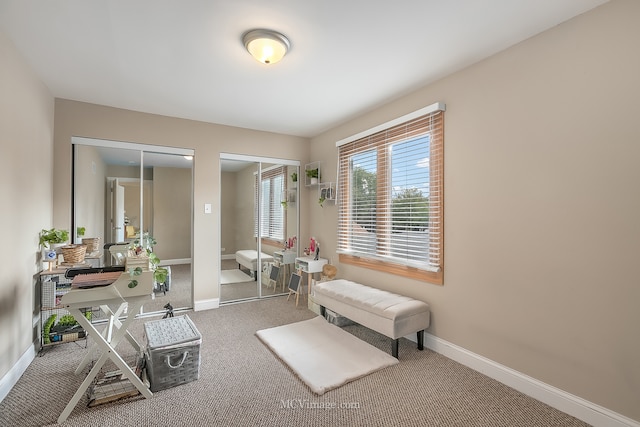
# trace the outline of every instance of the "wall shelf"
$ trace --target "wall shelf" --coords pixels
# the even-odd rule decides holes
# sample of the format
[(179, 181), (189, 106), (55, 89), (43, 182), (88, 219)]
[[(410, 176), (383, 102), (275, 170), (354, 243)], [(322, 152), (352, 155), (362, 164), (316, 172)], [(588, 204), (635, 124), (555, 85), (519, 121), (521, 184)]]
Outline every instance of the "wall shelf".
[[(311, 162), (313, 163), (306, 164), (304, 169), (305, 175), (304, 174), (305, 182), (305, 186), (309, 187), (314, 186), (320, 184), (321, 180), (321, 175), (320, 162)], [(311, 176), (311, 171), (318, 171), (315, 173), (316, 177)]]
[(325, 183), (320, 183), (318, 186), (318, 202), (321, 206), (327, 202), (334, 202), (335, 204), (336, 198), (336, 184), (332, 182), (327, 182)]

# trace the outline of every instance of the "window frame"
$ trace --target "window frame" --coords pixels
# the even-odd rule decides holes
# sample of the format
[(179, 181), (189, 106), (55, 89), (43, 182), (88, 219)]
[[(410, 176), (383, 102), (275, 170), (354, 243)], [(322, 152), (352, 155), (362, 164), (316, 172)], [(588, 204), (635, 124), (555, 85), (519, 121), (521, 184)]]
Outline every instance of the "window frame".
[[(263, 243), (268, 244), (283, 244), (286, 237), (284, 232), (287, 221), (287, 211), (279, 202), (277, 207), (276, 204), (275, 195), (278, 190), (274, 187), (274, 181), (280, 176), (282, 183), (281, 198), (287, 191), (287, 171), (286, 166), (279, 166), (262, 169), (261, 176), (260, 180), (256, 171), (255, 175), (254, 202), (254, 237), (258, 238), (258, 231), (262, 230), (263, 234), (266, 230), (266, 235), (259, 236)], [(282, 223), (279, 225), (282, 232), (282, 238), (271, 235), (271, 230), (275, 229), (272, 225), (273, 217), (271, 214), (272, 209), (269, 209), (269, 225), (266, 227), (258, 227), (258, 214), (257, 216), (258, 208), (262, 202), (259, 197), (259, 193), (263, 199), (266, 195), (264, 194), (263, 187), (265, 181), (269, 181), (269, 207), (275, 206), (283, 211), (280, 216)], [(259, 221), (263, 221), (262, 216)], [(260, 185), (260, 191), (257, 190)]]
[[(337, 250), (340, 262), (439, 285), (443, 285), (444, 267), (444, 116), (445, 107), (443, 103), (436, 103), (338, 142), (339, 151), (338, 160), (338, 227)], [(437, 118), (437, 127), (415, 136), (389, 142), (374, 143), (377, 158), (376, 179), (377, 187), (376, 198), (376, 241), (388, 241), (390, 234), (392, 208), (391, 195), (392, 175), (387, 167), (391, 164), (391, 156), (388, 152), (388, 145), (408, 141), (421, 135), (430, 135), (429, 185), (430, 194), (438, 194), (432, 199), (430, 195), (429, 213), (429, 242), (437, 249), (429, 258), (429, 262), (437, 261), (437, 267), (416, 266), (405, 260), (382, 257), (378, 248), (372, 253), (350, 250), (349, 245), (353, 231), (349, 217), (351, 213), (351, 190), (347, 184), (353, 172), (350, 168), (350, 159), (354, 156), (372, 149), (371, 145), (365, 145), (363, 141), (370, 138), (374, 139), (378, 136), (398, 126), (402, 126), (427, 116)]]

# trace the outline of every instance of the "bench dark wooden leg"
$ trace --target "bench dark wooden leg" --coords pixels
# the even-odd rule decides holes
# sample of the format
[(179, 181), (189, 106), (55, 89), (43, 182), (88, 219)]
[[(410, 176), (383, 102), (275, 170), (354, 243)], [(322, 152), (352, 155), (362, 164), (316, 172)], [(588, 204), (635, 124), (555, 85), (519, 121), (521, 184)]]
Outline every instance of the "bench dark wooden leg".
[(399, 339), (395, 339), (392, 343), (392, 356), (396, 358), (398, 358)]
[(424, 348), (424, 330), (421, 330), (417, 332), (417, 336), (418, 348), (421, 352)]
[(320, 305), (320, 315), (324, 318), (326, 318), (326, 308), (324, 306)]

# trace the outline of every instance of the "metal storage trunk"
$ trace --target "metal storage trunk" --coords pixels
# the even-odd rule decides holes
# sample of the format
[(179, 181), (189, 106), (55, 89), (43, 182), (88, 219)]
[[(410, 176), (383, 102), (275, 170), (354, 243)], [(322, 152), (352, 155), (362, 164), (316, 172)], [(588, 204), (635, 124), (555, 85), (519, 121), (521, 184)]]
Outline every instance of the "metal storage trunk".
[(197, 380), (199, 376), (201, 336), (193, 323), (187, 315), (146, 322), (144, 326), (146, 342), (145, 354), (147, 374), (149, 379), (151, 392), (154, 392), (192, 381)]
[(325, 317), (328, 322), (340, 327), (345, 326), (351, 325), (355, 322), (353, 322), (349, 319), (331, 310), (325, 308)]

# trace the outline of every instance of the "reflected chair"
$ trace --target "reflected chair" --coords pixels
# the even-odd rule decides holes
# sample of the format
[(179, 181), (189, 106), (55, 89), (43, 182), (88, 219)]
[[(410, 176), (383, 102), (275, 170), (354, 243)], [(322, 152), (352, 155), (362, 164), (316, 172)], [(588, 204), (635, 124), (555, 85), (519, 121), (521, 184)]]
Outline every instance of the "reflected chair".
[(125, 225), (125, 238), (127, 239), (131, 239), (135, 238), (137, 233), (136, 232), (134, 226), (127, 225), (126, 227)]
[(114, 244), (109, 247), (109, 251), (111, 255), (111, 265), (125, 265), (126, 258), (128, 254), (129, 250), (129, 244)]

